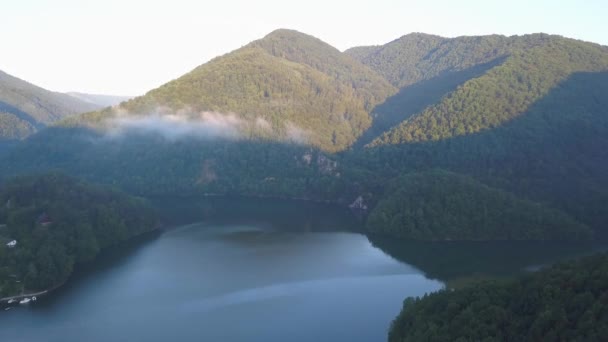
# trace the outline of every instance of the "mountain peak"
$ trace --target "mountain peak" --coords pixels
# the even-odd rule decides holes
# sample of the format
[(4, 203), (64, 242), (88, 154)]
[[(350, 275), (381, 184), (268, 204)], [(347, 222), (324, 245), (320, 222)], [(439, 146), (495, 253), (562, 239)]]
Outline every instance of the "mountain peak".
[[(119, 110), (142, 115), (158, 112), (158, 108), (163, 108), (162, 112), (182, 113), (187, 120), (206, 121), (199, 113), (211, 112), (234, 117), (240, 124), (236, 128), (243, 136), (281, 141), (292, 139), (294, 128), (306, 134), (305, 143), (333, 152), (345, 149), (371, 124), (371, 109), (396, 91), (387, 81), (363, 64), (316, 38), (294, 30), (278, 29), (258, 40), (200, 66), (183, 76), (128, 102), (122, 104)], [(93, 113), (81, 119), (93, 121), (105, 115), (98, 113)]]
[(396, 41), (403, 40), (413, 40), (432, 39), (438, 39), (442, 40), (447, 39), (449, 39), (438, 35), (430, 34), (419, 32), (412, 32), (407, 34), (400, 37), (400, 38), (396, 39)]
[(298, 50), (303, 51), (323, 53), (341, 53), (336, 48), (313, 36), (295, 30), (287, 29), (277, 29), (268, 34), (261, 39), (252, 42), (249, 46), (255, 46), (260, 47), (275, 56), (280, 56), (288, 51)]
[(275, 30), (274, 30), (266, 35), (263, 39), (269, 38), (280, 37), (300, 36), (305, 37), (313, 37), (309, 35), (296, 30), (284, 28), (280, 28)]

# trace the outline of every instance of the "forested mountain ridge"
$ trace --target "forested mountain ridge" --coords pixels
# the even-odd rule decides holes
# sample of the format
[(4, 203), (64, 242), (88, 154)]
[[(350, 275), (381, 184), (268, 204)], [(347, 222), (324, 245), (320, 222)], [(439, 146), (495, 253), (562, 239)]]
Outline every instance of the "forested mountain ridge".
[(69, 116), (97, 109), (101, 106), (88, 103), (74, 98), (68, 95), (46, 90), (0, 71), (0, 140), (7, 139), (20, 139), (34, 133), (41, 128)]
[(497, 127), (520, 115), (524, 115), (529, 108), (571, 75), (578, 72), (600, 72), (608, 70), (608, 53), (601, 47), (558, 38), (545, 46), (528, 49), (524, 51), (515, 51), (505, 59), (503, 63), (491, 69), (481, 76), (467, 81), (460, 86), (453, 92), (444, 97), (437, 103), (416, 114), (373, 141), (371, 145), (390, 144), (417, 141), (446, 139), (451, 137), (469, 134)]
[(345, 51), (345, 54), (349, 55), (367, 65), (385, 78), (396, 87), (401, 88), (425, 79), (431, 78), (424, 75), (430, 67), (422, 65), (431, 52), (438, 49), (440, 45), (449, 40), (442, 37), (420, 33), (411, 33), (384, 45), (355, 47)]
[(212, 112), (223, 118), (233, 116), (239, 120), (239, 136), (249, 138), (259, 138), (282, 141), (294, 140), (332, 152), (343, 150), (350, 146), (371, 124), (370, 112), (374, 107), (396, 91), (394, 87), (367, 67), (316, 38), (295, 31), (277, 30), (261, 39), (200, 66), (183, 76), (126, 103), (117, 108), (83, 116), (82, 121), (101, 121), (122, 111), (134, 116), (154, 114), (158, 115), (177, 114), (196, 122), (204, 112)]
[[(580, 222), (590, 226), (597, 232), (606, 233), (605, 223), (608, 218), (605, 205), (608, 201), (608, 122), (608, 99), (605, 95), (608, 91), (608, 72), (575, 73), (530, 108), (528, 112), (494, 129), (437, 141), (414, 142), (395, 145), (384, 145), (351, 153), (345, 160), (350, 164), (344, 168), (368, 171), (358, 177), (360, 183), (365, 179), (393, 179), (408, 172), (438, 168), (470, 176), (483, 183), (512, 193), (519, 197), (542, 203), (565, 212)], [(385, 189), (388, 183), (372, 181), (372, 188), (379, 186)], [(375, 194), (385, 192), (376, 190)]]
[[(114, 185), (140, 195), (187, 194), (221, 194), (326, 200), (349, 204), (361, 197), (370, 213), (367, 230), (395, 236), (423, 239), (473, 239), (477, 217), (457, 218), (439, 191), (427, 194), (428, 204), (409, 201), (407, 192), (393, 191), (401, 182), (438, 190), (437, 184), (461, 193), (453, 196), (466, 202), (466, 208), (474, 211), (482, 200), (497, 206), (489, 209), (483, 239), (568, 239), (605, 231), (605, 204), (608, 199), (608, 159), (607, 72), (602, 72), (607, 49), (598, 45), (542, 34), (519, 37), (465, 37), (449, 39), (415, 33), (397, 41), (382, 66), (395, 75), (393, 83), (414, 82), (391, 96), (396, 88), (365, 66), (315, 38), (294, 31), (278, 30), (237, 50), (210, 61), (182, 77), (119, 106), (68, 119), (63, 124), (33, 136), (6, 157), (0, 168), (7, 175), (55, 168), (91, 180)], [(420, 216), (423, 233), (410, 234), (397, 210), (383, 210), (387, 204), (406, 201), (422, 211)], [(408, 140), (395, 128), (396, 144), (386, 143), (377, 136), (405, 116), (409, 118), (402, 123), (413, 138)], [(359, 59), (381, 55), (384, 48), (368, 47), (348, 52)], [(522, 231), (504, 224), (509, 221), (522, 223), (535, 231)], [(392, 61), (403, 46), (416, 50)], [(129, 136), (119, 129), (126, 119), (131, 130)], [(446, 220), (445, 231), (428, 229)], [(400, 69), (402, 64), (425, 67), (418, 70)], [(500, 212), (505, 208), (516, 208), (513, 217)], [(433, 221), (426, 220), (437, 212), (447, 213)], [(434, 170), (448, 171), (449, 177), (438, 177)], [(548, 219), (552, 216), (564, 218), (561, 223)], [(361, 140), (375, 141), (364, 148)], [(220, 125), (200, 127), (206, 121)], [(411, 123), (423, 122), (412, 131)], [(424, 57), (433, 54), (433, 63)]]
[(550, 90), (575, 72), (599, 72), (608, 70), (608, 49), (599, 45), (551, 35), (541, 34), (508, 37), (495, 35), (491, 36), (444, 38), (421, 34), (410, 34), (383, 46), (354, 48), (346, 52), (371, 67), (402, 90), (374, 111), (374, 124), (363, 143), (369, 143), (373, 146), (418, 141), (444, 139), (455, 136), (468, 134), (498, 126), (525, 112), (527, 108), (547, 94)]
[(529, 51), (534, 49), (566, 44), (572, 47), (577, 46), (597, 49), (604, 52), (608, 52), (605, 46), (549, 34), (539, 33), (508, 37), (502, 35), (464, 36), (453, 38), (447, 38), (421, 33), (411, 33), (384, 45), (355, 47), (343, 52), (360, 61), (387, 79), (396, 87), (403, 88), (418, 82), (431, 79), (443, 74), (456, 72), (512, 55), (513, 53)]

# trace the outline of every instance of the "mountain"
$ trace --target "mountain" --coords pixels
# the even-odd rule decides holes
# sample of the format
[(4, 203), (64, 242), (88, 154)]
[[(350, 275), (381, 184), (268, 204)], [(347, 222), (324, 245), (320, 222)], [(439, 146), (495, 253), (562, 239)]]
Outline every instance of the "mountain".
[(91, 94), (76, 92), (68, 92), (66, 94), (82, 101), (101, 107), (107, 107), (117, 105), (132, 98), (132, 96), (117, 96), (109, 95)]
[(69, 116), (101, 108), (101, 106), (82, 101), (65, 94), (48, 91), (0, 71), (0, 139), (21, 139), (36, 132), (41, 128)]
[(207, 120), (210, 116), (218, 120), (229, 120), (238, 125), (238, 134), (243, 137), (269, 139), (275, 141), (294, 141), (304, 143), (332, 152), (346, 149), (371, 125), (371, 118), (369, 114), (374, 107), (396, 91), (388, 82), (367, 67), (336, 49), (316, 38), (292, 30), (277, 30), (264, 37), (228, 54), (216, 58), (200, 66), (183, 76), (145, 94), (122, 104), (118, 108), (90, 115), (82, 119), (92, 121), (102, 121), (121, 113), (127, 113), (132, 116), (178, 116), (194, 123)]
[(375, 121), (371, 130), (376, 134), (365, 142), (373, 146), (398, 143), (445, 139), (456, 136), (470, 134), (499, 126), (524, 113), (533, 104), (574, 73), (605, 71), (608, 67), (608, 51), (606, 47), (556, 36), (541, 34), (508, 37), (498, 36), (464, 37), (449, 39), (421, 34), (410, 34), (380, 47), (355, 48), (345, 52), (366, 64), (400, 88), (400, 92), (374, 111)]
[(426, 58), (429, 53), (435, 50), (448, 39), (437, 36), (419, 33), (411, 33), (387, 44), (380, 46), (371, 46), (357, 47), (346, 50), (345, 54), (349, 55), (372, 68), (398, 88), (413, 84), (424, 79), (430, 79), (424, 75), (430, 73)]
[[(187, 194), (220, 194), (309, 199), (359, 205), (365, 209), (366, 230), (390, 236), (423, 239), (566, 239), (606, 234), (608, 191), (608, 81), (608, 48), (594, 44), (543, 34), (510, 37), (496, 36), (445, 38), (420, 34), (409, 35), (383, 46), (356, 48), (343, 53), (313, 37), (290, 30), (278, 30), (237, 50), (203, 64), (186, 75), (120, 105), (63, 120), (60, 124), (33, 136), (6, 154), (0, 166), (3, 175), (20, 174), (53, 168), (94, 181), (111, 184), (140, 195)], [(417, 203), (418, 192), (425, 201)], [(513, 221), (522, 226), (508, 226)]]
[(514, 281), (484, 283), (453, 291), (445, 290), (418, 298), (409, 298), (405, 300), (402, 311), (391, 324), (388, 341), (443, 341), (448, 340), (475, 341), (491, 339), (505, 341), (570, 341), (574, 340), (593, 341), (602, 341), (608, 339), (608, 315), (604, 304), (608, 299), (608, 255), (602, 254), (556, 265), (550, 268)]
[[(381, 73), (394, 73), (393, 84), (402, 85), (399, 92), (374, 109), (372, 126), (356, 144), (362, 149), (349, 159), (357, 164), (344, 167), (368, 170), (368, 176), (389, 180), (408, 172), (439, 168), (472, 177), (485, 185), (509, 192), (523, 199), (542, 203), (565, 212), (576, 220), (604, 232), (603, 223), (608, 217), (603, 208), (608, 199), (608, 111), (608, 103), (604, 95), (608, 90), (608, 47), (561, 37), (542, 34), (508, 37), (495, 36), (481, 37), (464, 37), (434, 41), (435, 46), (429, 47), (416, 41), (429, 42), (430, 36), (410, 35), (381, 47), (354, 49), (350, 53)], [(403, 67), (402, 56), (421, 56), (410, 69)], [(381, 200), (377, 194), (390, 188), (389, 182), (381, 185), (383, 190), (375, 190), (375, 200)], [(423, 52), (415, 52), (421, 44)]]

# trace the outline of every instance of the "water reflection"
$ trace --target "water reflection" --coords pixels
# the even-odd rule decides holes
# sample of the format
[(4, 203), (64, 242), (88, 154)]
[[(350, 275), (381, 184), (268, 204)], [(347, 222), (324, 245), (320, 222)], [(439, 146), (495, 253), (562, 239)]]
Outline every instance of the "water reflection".
[(535, 270), (559, 261), (582, 256), (608, 250), (608, 243), (600, 241), (592, 242), (510, 242), (506, 241), (484, 242), (425, 242), (400, 240), (374, 235), (367, 235), (371, 244), (397, 260), (414, 266), (420, 269), (431, 278), (440, 280), (446, 283), (457, 283), (466, 278), (472, 279), (479, 278), (508, 277)]
[(311, 231), (317, 232), (324, 231), (362, 231), (362, 225), (361, 220), (354, 216), (349, 209), (333, 204), (294, 200), (247, 198), (213, 197), (188, 197), (184, 198), (158, 198), (150, 200), (168, 225), (183, 225), (203, 221), (216, 225), (227, 224), (235, 225), (241, 223), (261, 225), (282, 231), (296, 231), (300, 232)]

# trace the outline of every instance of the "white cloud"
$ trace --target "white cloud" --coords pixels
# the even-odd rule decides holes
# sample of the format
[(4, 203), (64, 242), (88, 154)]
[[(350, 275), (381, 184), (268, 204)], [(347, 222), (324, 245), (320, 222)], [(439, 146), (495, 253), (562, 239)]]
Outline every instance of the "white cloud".
[(130, 134), (157, 134), (170, 141), (182, 139), (214, 139), (237, 140), (249, 137), (252, 131), (257, 132), (264, 136), (273, 136), (280, 140), (302, 144), (309, 143), (310, 132), (288, 121), (282, 129), (276, 129), (269, 121), (262, 117), (257, 117), (253, 119), (245, 119), (234, 113), (225, 113), (205, 111), (197, 113), (188, 109), (173, 112), (166, 108), (160, 107), (151, 113), (145, 115), (137, 114), (131, 114), (121, 108), (114, 108), (114, 117), (107, 120), (105, 126), (106, 138), (113, 139), (120, 139)]
[(221, 138), (226, 139), (237, 139), (240, 137), (242, 128), (246, 125), (245, 121), (239, 118), (234, 114), (225, 114), (214, 112), (203, 112), (194, 117), (181, 114), (174, 114), (128, 115), (122, 113), (108, 122), (108, 136), (112, 138), (121, 137), (131, 132), (158, 134), (169, 140), (174, 140), (184, 138), (215, 139)]

